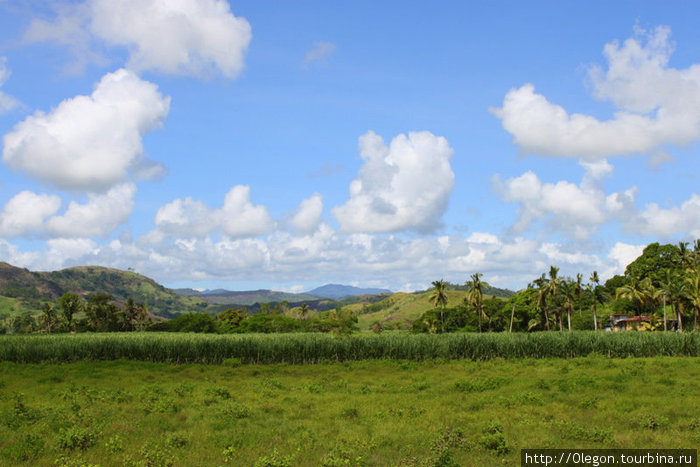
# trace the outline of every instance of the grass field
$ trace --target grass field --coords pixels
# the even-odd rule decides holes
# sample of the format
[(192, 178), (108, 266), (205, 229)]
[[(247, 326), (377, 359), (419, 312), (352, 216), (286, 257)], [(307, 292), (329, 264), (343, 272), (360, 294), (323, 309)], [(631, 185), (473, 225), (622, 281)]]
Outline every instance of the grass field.
[(668, 357), (621, 359), (591, 356), (571, 359), (542, 359), (426, 361), (373, 360), (309, 365), (250, 365), (229, 361), (221, 365), (179, 365), (121, 360), (62, 364), (0, 362), (0, 465), (198, 466), (203, 465), (270, 466), (409, 465), (519, 465), (520, 448), (692, 448), (700, 445), (700, 358)]
[[(373, 322), (378, 321), (388, 324), (396, 323), (401, 329), (410, 329), (413, 321), (417, 319), (426, 311), (434, 307), (430, 300), (433, 291), (429, 291), (421, 294), (417, 294), (398, 292), (383, 300), (391, 303), (391, 305), (380, 311), (371, 313), (361, 314), (358, 317), (358, 324), (361, 329), (369, 329)], [(450, 307), (463, 302), (465, 295), (465, 291), (447, 290), (446, 293)], [(358, 305), (354, 305), (347, 308), (352, 311), (358, 311), (362, 307)], [(484, 299), (491, 298), (485, 294)]]

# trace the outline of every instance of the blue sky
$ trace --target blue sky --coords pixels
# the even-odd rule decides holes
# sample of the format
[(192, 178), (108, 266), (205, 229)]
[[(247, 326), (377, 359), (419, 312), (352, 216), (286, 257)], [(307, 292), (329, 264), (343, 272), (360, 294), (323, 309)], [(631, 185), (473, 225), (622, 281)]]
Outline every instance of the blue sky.
[(555, 264), (566, 276), (597, 271), (605, 278), (621, 272), (647, 243), (689, 241), (700, 236), (700, 198), (697, 178), (700, 132), (700, 34), (695, 23), (700, 7), (693, 2), (231, 2), (220, 0), (149, 0), (54, 2), (0, 0), (0, 132), (3, 138), (0, 171), (0, 260), (35, 270), (52, 270), (86, 263), (133, 269), (170, 286), (240, 289), (259, 288), (299, 291), (332, 282), (414, 291), (441, 277), (460, 284), (476, 271), (497, 286), (520, 288)]

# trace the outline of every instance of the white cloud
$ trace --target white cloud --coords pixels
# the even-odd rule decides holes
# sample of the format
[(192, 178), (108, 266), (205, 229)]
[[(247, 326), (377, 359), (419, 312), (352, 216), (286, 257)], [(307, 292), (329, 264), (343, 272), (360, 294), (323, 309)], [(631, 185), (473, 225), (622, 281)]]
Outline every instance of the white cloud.
[(336, 50), (337, 47), (333, 43), (320, 41), (315, 43), (312, 49), (307, 52), (303, 61), (302, 66), (306, 69), (313, 61), (321, 61), (326, 59), (332, 55)]
[(9, 237), (27, 234), (33, 231), (37, 232), (42, 230), (45, 219), (50, 216), (56, 213), (60, 207), (61, 201), (58, 196), (42, 194), (38, 195), (30, 191), (25, 190), (17, 194), (6, 203), (0, 216), (0, 236)]
[(230, 189), (224, 199), (223, 207), (216, 209), (210, 209), (204, 203), (187, 198), (183, 199), (177, 199), (166, 205), (159, 208), (154, 219), (158, 232), (153, 232), (148, 235), (158, 241), (165, 237), (178, 238), (188, 238), (203, 237), (219, 228), (230, 237), (251, 237), (265, 235), (272, 231), (275, 225), (265, 206), (253, 205), (250, 201), (250, 186), (237, 185)]
[(535, 173), (529, 171), (520, 176), (501, 181), (497, 174), (494, 178), (494, 186), (501, 194), (505, 201), (519, 203), (519, 216), (512, 228), (516, 233), (521, 233), (529, 229), (536, 220), (547, 220), (554, 229), (563, 231), (579, 239), (587, 238), (602, 224), (607, 220), (608, 214), (605, 209), (605, 196), (604, 192), (592, 186), (578, 185), (565, 181), (560, 181), (554, 184), (550, 183), (543, 183)]
[(371, 131), (359, 138), (360, 153), (365, 162), (356, 179), (350, 184), (350, 198), (344, 205), (333, 208), (332, 212), (340, 224), (342, 232), (394, 232), (409, 229), (426, 232), (433, 231), (441, 225), (442, 216), (447, 207), (454, 183), (454, 176), (449, 161), (453, 152), (445, 138), (435, 136), (429, 132), (410, 132), (407, 136), (403, 134), (396, 136), (388, 148), (381, 137)]
[[(575, 265), (585, 265), (590, 267), (591, 265), (596, 268), (600, 267), (603, 263), (594, 255), (586, 254), (577, 250), (573, 252), (564, 250), (560, 245), (553, 243), (543, 243), (538, 250), (545, 255), (551, 263), (560, 265), (564, 263)], [(580, 245), (576, 245), (577, 249)]]
[(161, 282), (213, 280), (218, 281), (255, 281), (280, 283), (353, 283), (362, 277), (362, 282), (397, 290), (409, 284), (414, 288), (429, 287), (431, 281), (441, 278), (461, 284), (474, 272), (481, 272), (489, 283), (500, 287), (521, 288), (554, 265), (561, 268), (560, 275), (573, 277), (579, 271), (586, 277), (595, 269), (605, 278), (619, 272), (642, 251), (643, 246), (617, 244), (605, 255), (581, 252), (557, 243), (545, 243), (519, 237), (509, 239), (482, 232), (469, 236), (411, 237), (395, 235), (343, 234), (322, 223), (312, 234), (299, 234), (287, 231), (277, 231), (263, 238), (233, 238), (224, 236), (215, 241), (211, 236), (196, 238), (172, 238), (148, 234), (134, 241), (125, 237), (100, 245), (89, 239), (52, 239), (47, 243), (48, 251), (24, 251), (0, 238), (0, 259), (31, 269), (55, 269), (77, 264), (100, 264), (124, 269), (131, 267)]
[(595, 97), (611, 101), (619, 109), (611, 120), (602, 121), (590, 115), (570, 114), (562, 107), (549, 102), (545, 96), (536, 93), (533, 84), (528, 84), (508, 92), (501, 108), (491, 110), (502, 122), (504, 129), (513, 135), (514, 142), (526, 153), (555, 156), (578, 157), (593, 159), (626, 154), (653, 153), (665, 144), (686, 145), (700, 138), (700, 64), (681, 70), (667, 67), (672, 48), (669, 40), (670, 28), (659, 27), (646, 36), (646, 44), (641, 37), (626, 40), (622, 46), (616, 42), (606, 44), (604, 51), (608, 64), (607, 72), (598, 67), (591, 68), (589, 75)]
[(104, 194), (90, 194), (87, 204), (79, 204), (75, 202), (71, 202), (66, 212), (61, 216), (55, 216), (47, 221), (47, 229), (50, 234), (57, 237), (89, 238), (107, 235), (127, 221), (134, 207), (134, 199), (136, 192), (136, 185), (126, 183), (114, 187)]
[(633, 245), (620, 242), (617, 242), (611, 249), (608, 254), (608, 257), (613, 263), (601, 274), (602, 278), (609, 278), (615, 275), (624, 274), (627, 265), (632, 262), (641, 255), (646, 245)]
[(247, 237), (264, 235), (272, 231), (274, 227), (274, 222), (269, 215), (266, 207), (261, 205), (255, 206), (250, 202), (250, 187), (239, 185), (234, 187), (225, 195), (224, 204), (220, 212), (222, 229), (224, 233), (232, 237)]
[[(15, 108), (19, 107), (20, 104), (18, 100), (0, 90), (0, 114), (7, 112)], [(7, 63), (6, 57), (0, 57), (0, 87), (2, 87), (9, 78), (10, 74), (10, 70), (7, 68), (6, 61)]]
[(51, 239), (46, 242), (49, 249), (47, 256), (50, 263), (57, 264), (65, 264), (71, 260), (78, 260), (76, 264), (93, 264), (85, 259), (86, 257), (94, 255), (98, 253), (98, 245), (92, 240), (85, 238), (59, 238), (57, 239)]
[(320, 222), (323, 209), (323, 205), (322, 196), (315, 192), (311, 197), (302, 201), (298, 209), (289, 222), (293, 227), (302, 232), (309, 233), (315, 230), (318, 226)]
[(60, 188), (75, 189), (102, 190), (124, 180), (130, 168), (138, 163), (143, 155), (141, 136), (160, 125), (169, 112), (170, 99), (162, 97), (154, 84), (142, 80), (130, 71), (121, 69), (103, 77), (90, 96), (79, 96), (65, 100), (49, 113), (38, 112), (15, 125), (11, 132), (4, 135), (3, 161), (13, 169), (23, 170), (45, 182), (49, 182)]
[(25, 34), (25, 41), (30, 42), (48, 41), (69, 46), (77, 61), (71, 65), (71, 71), (78, 71), (91, 61), (104, 61), (101, 55), (92, 50), (92, 43), (96, 38), (109, 45), (126, 47), (130, 54), (126, 68), (136, 71), (153, 70), (169, 74), (205, 76), (216, 70), (226, 77), (233, 78), (240, 73), (244, 65), (244, 58), (252, 36), (250, 25), (246, 19), (234, 16), (226, 0), (119, 0), (89, 0), (74, 6), (64, 5), (58, 9), (55, 21), (34, 19)]
[(168, 236), (189, 238), (205, 236), (213, 230), (217, 224), (216, 216), (205, 204), (188, 197), (184, 199), (176, 199), (171, 202), (159, 208), (154, 219), (157, 228), (164, 234)]
[(245, 54), (252, 36), (250, 26), (246, 19), (234, 16), (226, 0), (170, 0), (166, 2), (155, 0), (92, 0), (91, 32), (111, 44), (127, 46), (131, 52), (128, 67), (137, 70), (154, 69), (165, 73), (201, 76), (206, 74), (212, 69), (216, 69), (227, 77), (236, 77), (243, 68)]
[(23, 36), (23, 40), (27, 43), (47, 42), (52, 45), (59, 45), (67, 47), (73, 57), (73, 61), (64, 66), (64, 71), (70, 75), (75, 75), (83, 72), (89, 63), (94, 63), (104, 66), (109, 62), (103, 55), (92, 48), (91, 36), (88, 30), (89, 14), (89, 9), (86, 4), (59, 4), (51, 5), (57, 15), (55, 21), (49, 21), (39, 18), (33, 18)]
[(700, 195), (692, 194), (690, 198), (679, 205), (666, 209), (661, 208), (657, 203), (646, 204), (644, 211), (636, 212), (632, 210), (627, 211), (623, 219), (623, 227), (627, 230), (645, 236), (661, 237), (666, 239), (679, 235), (683, 237), (700, 238)]

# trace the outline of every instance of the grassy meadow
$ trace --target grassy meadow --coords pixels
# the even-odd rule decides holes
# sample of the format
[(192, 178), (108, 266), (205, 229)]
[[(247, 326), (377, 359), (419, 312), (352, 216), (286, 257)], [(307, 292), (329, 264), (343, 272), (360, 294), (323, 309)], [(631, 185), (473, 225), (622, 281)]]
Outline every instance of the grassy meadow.
[(569, 359), (457, 360), (372, 360), (305, 365), (273, 364), (242, 364), (234, 360), (218, 365), (156, 363), (120, 360), (48, 364), (0, 362), (0, 465), (128, 466), (204, 465), (279, 466), (393, 465), (414, 466), (453, 465), (519, 465), (520, 448), (595, 448), (694, 447), (700, 445), (700, 387), (700, 359), (679, 357), (619, 359), (594, 356)]

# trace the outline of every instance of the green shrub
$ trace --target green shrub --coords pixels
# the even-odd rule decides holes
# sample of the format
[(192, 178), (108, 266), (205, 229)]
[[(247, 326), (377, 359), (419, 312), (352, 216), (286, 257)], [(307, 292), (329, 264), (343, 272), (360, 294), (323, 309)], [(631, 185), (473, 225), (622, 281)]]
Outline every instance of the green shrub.
[(85, 450), (95, 444), (97, 435), (91, 428), (74, 425), (68, 428), (60, 428), (58, 437), (59, 443), (59, 447), (66, 450), (77, 450), (75, 449)]

